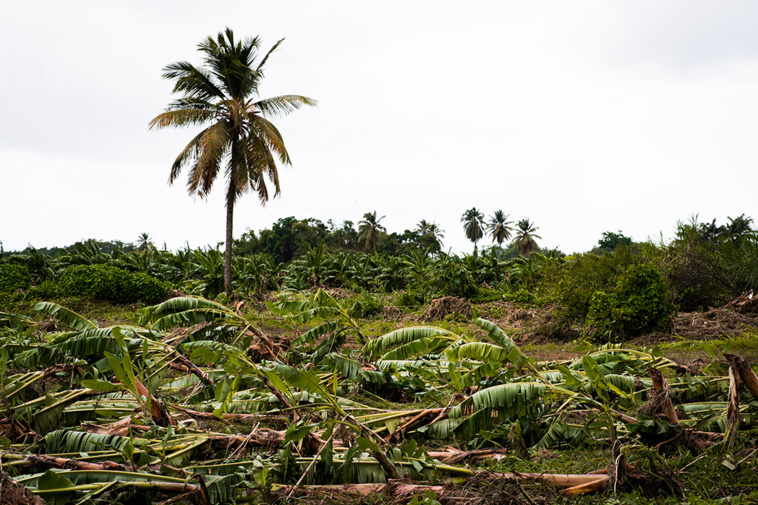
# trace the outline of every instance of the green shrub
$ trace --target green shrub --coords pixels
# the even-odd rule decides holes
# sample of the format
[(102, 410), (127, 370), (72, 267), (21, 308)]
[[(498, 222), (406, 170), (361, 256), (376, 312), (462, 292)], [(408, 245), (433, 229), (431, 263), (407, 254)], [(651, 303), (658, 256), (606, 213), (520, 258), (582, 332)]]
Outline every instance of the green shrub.
[(140, 301), (146, 304), (154, 304), (159, 302), (166, 297), (169, 288), (168, 284), (144, 273), (131, 273), (130, 289), (136, 301)]
[(0, 265), (0, 293), (12, 293), (20, 289), (28, 289), (31, 284), (31, 276), (26, 266), (15, 264), (5, 263)]
[(515, 303), (524, 304), (534, 304), (536, 301), (536, 296), (532, 293), (525, 289), (519, 289), (519, 290), (510, 292), (503, 295), (502, 298), (503, 300)]
[(637, 257), (623, 249), (613, 253), (596, 254), (590, 253), (575, 256), (565, 263), (559, 271), (546, 280), (546, 287), (549, 291), (549, 295), (560, 307), (561, 316), (569, 322), (583, 322), (588, 315), (594, 294), (598, 291), (611, 291), (617, 283), (619, 278), (626, 270), (639, 261)]
[(31, 287), (27, 292), (26, 299), (31, 300), (54, 300), (60, 298), (62, 295), (62, 291), (57, 283), (53, 281), (45, 281), (36, 286)]
[(165, 283), (146, 274), (142, 273), (132, 274), (120, 268), (99, 264), (97, 265), (82, 265), (73, 267), (66, 270), (61, 277), (60, 286), (62, 294), (67, 295), (80, 296), (109, 301), (122, 304), (140, 301), (149, 304), (157, 303), (166, 295), (168, 287)]
[(462, 262), (454, 260), (436, 262), (430, 273), (423, 282), (421, 290), (428, 294), (430, 298), (438, 298), (444, 296), (452, 296), (470, 299), (474, 298), (478, 293), (479, 288), (473, 275), (469, 270)]
[(384, 306), (381, 300), (369, 294), (364, 293), (354, 304), (349, 311), (349, 315), (354, 318), (369, 318), (381, 312)]
[(597, 291), (592, 295), (585, 328), (585, 335), (595, 342), (614, 342), (653, 331), (663, 331), (669, 327), (675, 308), (670, 301), (671, 295), (668, 287), (658, 269), (650, 264), (631, 266), (618, 280), (614, 289), (609, 291)]
[(423, 294), (413, 290), (409, 290), (407, 291), (403, 291), (396, 295), (394, 300), (394, 304), (400, 307), (414, 307), (418, 306), (423, 305), (425, 301)]

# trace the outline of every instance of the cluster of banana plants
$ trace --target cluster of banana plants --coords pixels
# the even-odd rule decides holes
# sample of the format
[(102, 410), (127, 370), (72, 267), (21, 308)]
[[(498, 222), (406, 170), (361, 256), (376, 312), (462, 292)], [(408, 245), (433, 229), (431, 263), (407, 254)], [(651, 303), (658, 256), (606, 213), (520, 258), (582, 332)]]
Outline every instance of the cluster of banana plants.
[[(729, 363), (713, 363), (699, 375), (667, 359), (657, 350), (634, 350), (608, 344), (571, 361), (541, 362), (531, 359), (506, 333), (489, 321), (476, 319), (476, 330), (461, 332), (434, 326), (403, 327), (375, 336), (327, 291), (287, 293), (269, 306), (289, 328), (284, 339), (261, 332), (255, 316), (203, 298), (179, 297), (145, 309), (139, 325), (105, 327), (55, 303), (37, 303), (35, 310), (65, 329), (34, 338), (29, 317), (0, 313), (0, 391), (0, 462), (16, 481), (54, 503), (127, 503), (138, 494), (145, 503), (186, 499), (201, 503), (236, 503), (292, 494), (308, 486), (381, 483), (394, 479), (428, 482), (474, 474), (460, 463), (460, 452), (502, 447), (520, 454), (543, 449), (585, 446), (610, 448), (615, 462), (629, 445), (655, 446), (689, 437), (724, 445), (726, 451), (754, 432), (758, 405), (758, 386), (751, 368), (736, 356), (727, 356)], [(456, 454), (434, 450), (435, 446), (459, 448)], [(598, 476), (580, 485), (602, 483)]]
[[(520, 258), (503, 262), (494, 249), (461, 256), (410, 247), (404, 254), (366, 253), (339, 249), (327, 250), (325, 242), (315, 245), (303, 244), (304, 252), (287, 263), (279, 263), (269, 254), (235, 254), (232, 269), (234, 290), (243, 297), (258, 296), (284, 288), (301, 290), (318, 287), (360, 289), (375, 292), (391, 292), (410, 289), (418, 291), (426, 298), (445, 295), (471, 296), (482, 286), (529, 285), (541, 267), (558, 259), (535, 252), (528, 260)], [(213, 297), (223, 291), (223, 253), (217, 248), (192, 249), (188, 246), (175, 252), (157, 249), (151, 244), (135, 249), (121, 243), (100, 243), (91, 240), (78, 243), (56, 254), (48, 253), (30, 247), (24, 252), (0, 255), (0, 261), (26, 266), (32, 284), (37, 286), (46, 282), (55, 285), (69, 268), (80, 265), (108, 265), (134, 273), (143, 273), (166, 282), (186, 293), (196, 296)]]

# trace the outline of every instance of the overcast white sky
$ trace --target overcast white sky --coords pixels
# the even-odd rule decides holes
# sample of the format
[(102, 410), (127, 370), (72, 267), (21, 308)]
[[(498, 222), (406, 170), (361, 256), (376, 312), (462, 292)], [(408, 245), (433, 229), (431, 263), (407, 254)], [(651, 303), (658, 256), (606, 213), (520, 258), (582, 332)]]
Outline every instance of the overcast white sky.
[(235, 237), (249, 228), (256, 232), (287, 216), (359, 221), (365, 211), (377, 211), (390, 232), (412, 228), (422, 219), (439, 223), (446, 232), (445, 247), (470, 252), (460, 222), (461, 213), (474, 205), (488, 215), (501, 208), (515, 220), (528, 216), (539, 228), (540, 244), (570, 253), (591, 249), (604, 231), (622, 231), (636, 240), (672, 236), (676, 223), (698, 212), (702, 220), (745, 214), (758, 219), (755, 166), (758, 153), (758, 7), (757, 1), (408, 1), (357, 2), (353, 1), (78, 1), (5, 2), (0, 20), (0, 94), (5, 97), (0, 118), (0, 240), (6, 250), (67, 245), (85, 238), (134, 241), (142, 231), (171, 248), (214, 244), (224, 239), (223, 183), (206, 201), (187, 196), (183, 179), (172, 187), (166, 183), (172, 161), (196, 131), (149, 131), (147, 125), (171, 101), (171, 83), (162, 79), (162, 67), (179, 59), (199, 63), (196, 47), (201, 40), (230, 26), (238, 37), (260, 35), (265, 49), (284, 36), (286, 41), (269, 61), (261, 96), (297, 93), (317, 99), (320, 107), (298, 111), (278, 122), (294, 164), (280, 169), (283, 195), (262, 208), (253, 194), (241, 198), (235, 210)]

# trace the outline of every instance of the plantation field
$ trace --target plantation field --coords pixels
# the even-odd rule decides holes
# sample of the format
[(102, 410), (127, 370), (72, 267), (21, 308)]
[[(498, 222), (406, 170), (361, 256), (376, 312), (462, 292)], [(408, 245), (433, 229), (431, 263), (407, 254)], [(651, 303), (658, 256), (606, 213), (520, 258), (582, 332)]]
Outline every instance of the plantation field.
[(752, 503), (757, 499), (758, 446), (755, 441), (758, 383), (751, 369), (758, 361), (755, 303), (748, 296), (709, 311), (677, 314), (668, 333), (652, 332), (618, 344), (597, 345), (580, 338), (562, 341), (540, 335), (551, 312), (535, 304), (497, 301), (480, 303), (449, 297), (414, 306), (396, 306), (393, 295), (374, 295), (379, 306), (366, 313), (366, 295), (343, 290), (312, 289), (225, 303), (185, 295), (143, 308), (75, 298), (18, 304), (0, 314), (3, 401), (0, 456), (4, 473), (0, 503), (33, 503), (38, 496), (50, 503), (254, 503), (258, 502), (473, 503), (631, 502)]

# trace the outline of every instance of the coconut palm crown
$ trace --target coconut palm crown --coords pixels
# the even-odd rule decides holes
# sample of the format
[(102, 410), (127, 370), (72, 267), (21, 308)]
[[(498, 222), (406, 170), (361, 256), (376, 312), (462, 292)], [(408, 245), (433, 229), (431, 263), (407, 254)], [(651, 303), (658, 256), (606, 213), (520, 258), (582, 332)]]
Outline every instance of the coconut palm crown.
[(375, 250), (377, 246), (381, 244), (386, 233), (386, 228), (379, 223), (387, 216), (384, 216), (377, 218), (377, 213), (375, 210), (373, 213), (369, 212), (365, 213), (362, 220), (358, 223), (359, 227), (358, 230), (360, 234), (357, 240), (365, 240), (365, 247), (367, 251), (371, 252)]
[(477, 208), (473, 207), (473, 208), (466, 210), (462, 216), (461, 221), (464, 226), (464, 231), (467, 238), (475, 244), (483, 237), (484, 219), (484, 215)]
[(231, 261), (233, 230), (233, 212), (236, 199), (249, 190), (256, 192), (262, 205), (268, 201), (270, 194), (264, 175), (272, 182), (275, 197), (281, 192), (276, 161), (289, 166), (291, 161), (280, 132), (268, 118), (287, 114), (305, 105), (316, 106), (315, 100), (300, 95), (285, 95), (264, 99), (258, 99), (258, 89), (264, 74), (264, 66), (270, 55), (285, 39), (280, 40), (261, 57), (259, 37), (236, 41), (232, 29), (227, 29), (215, 38), (209, 37), (198, 45), (198, 49), (203, 55), (203, 65), (199, 68), (187, 62), (176, 62), (165, 67), (163, 77), (174, 81), (174, 93), (182, 96), (169, 104), (166, 111), (150, 121), (150, 128), (204, 126), (203, 130), (194, 137), (181, 152), (171, 167), (169, 183), (173, 183), (183, 169), (188, 168), (187, 188), (189, 193), (204, 197), (208, 195), (219, 173), (223, 171), (227, 179), (226, 198), (226, 240), (224, 286), (227, 294), (231, 294)]
[(505, 214), (502, 210), (497, 210), (487, 223), (486, 228), (492, 238), (493, 242), (497, 242), (498, 246), (502, 246), (502, 243), (510, 238), (512, 233), (513, 228), (509, 226), (513, 221), (508, 221), (509, 215)]
[(534, 224), (527, 218), (518, 221), (516, 235), (514, 241), (516, 243), (520, 255), (528, 257), (531, 253), (539, 247), (535, 239), (541, 239), (541, 237), (535, 233), (539, 228), (534, 226)]

